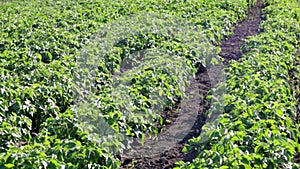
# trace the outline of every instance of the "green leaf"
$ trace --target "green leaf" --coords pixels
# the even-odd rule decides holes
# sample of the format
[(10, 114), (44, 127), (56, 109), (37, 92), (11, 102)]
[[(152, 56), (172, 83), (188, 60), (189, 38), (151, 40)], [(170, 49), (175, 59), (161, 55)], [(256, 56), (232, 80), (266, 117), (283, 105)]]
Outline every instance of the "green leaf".
[(13, 168), (15, 165), (10, 163), (9, 164), (5, 164), (5, 167), (9, 168)]

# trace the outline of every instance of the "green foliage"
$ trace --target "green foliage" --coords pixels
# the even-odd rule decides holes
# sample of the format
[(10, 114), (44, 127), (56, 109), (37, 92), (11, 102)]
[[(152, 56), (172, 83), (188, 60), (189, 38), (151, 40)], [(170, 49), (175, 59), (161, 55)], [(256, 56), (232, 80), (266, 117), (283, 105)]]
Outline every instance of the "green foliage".
[[(119, 151), (122, 146), (120, 140), (103, 137), (100, 143), (95, 140), (93, 133), (86, 130), (86, 126), (71, 107), (77, 102), (72, 90), (76, 85), (73, 80), (82, 51), (101, 30), (104, 25), (132, 14), (137, 14), (141, 12), (154, 12), (170, 14), (176, 17), (183, 18), (194, 24), (216, 45), (219, 41), (228, 37), (232, 32), (233, 25), (246, 16), (249, 3), (244, 0), (230, 0), (226, 1), (216, 0), (195, 0), (182, 3), (182, 1), (148, 1), (143, 0), (135, 1), (131, 0), (121, 1), (76, 1), (31, 0), (23, 1), (0, 2), (0, 25), (1, 29), (0, 38), (0, 168), (116, 168), (121, 164), (114, 153)], [(195, 64), (203, 64), (207, 66), (212, 62), (217, 62), (211, 56), (216, 50), (203, 38), (206, 50), (196, 51), (190, 46), (184, 43), (184, 39), (175, 39), (169, 36), (151, 32), (144, 34), (129, 35), (124, 40), (114, 46), (110, 52), (99, 62), (95, 72), (96, 82), (96, 99), (100, 100), (101, 106), (96, 103), (90, 108), (85, 109), (86, 117), (98, 122), (99, 116), (93, 111), (96, 106), (100, 114), (113, 129), (116, 136), (120, 133), (135, 137), (144, 137), (145, 133), (158, 134), (154, 124), (162, 120), (159, 114), (150, 112), (149, 107), (156, 104), (150, 93), (156, 92), (160, 95), (167, 98), (167, 106), (172, 107), (176, 101), (185, 96), (182, 87), (187, 84), (187, 80), (181, 80), (189, 73), (195, 71)], [(129, 58), (135, 52), (147, 49), (151, 50), (158, 47), (171, 52), (179, 57), (171, 60), (165, 55), (149, 55), (148, 60), (143, 67), (134, 71), (127, 71), (120, 79), (112, 79), (113, 75), (120, 70), (122, 61), (128, 57), (131, 64), (139, 64), (137, 58)], [(128, 82), (129, 99), (123, 102), (114, 100), (110, 94), (118, 90), (113, 88), (119, 82)], [(136, 111), (142, 112), (147, 110), (153, 121), (144, 120)], [(128, 106), (130, 100), (134, 101), (133, 106), (135, 110), (126, 109), (127, 115), (118, 108)], [(169, 65), (173, 64), (181, 68), (188, 65), (183, 71), (169, 72), (175, 68)], [(95, 125), (96, 130), (104, 133), (113, 131), (103, 131), (101, 127)], [(88, 54), (98, 54), (99, 50)], [(153, 63), (154, 58), (157, 62)]]

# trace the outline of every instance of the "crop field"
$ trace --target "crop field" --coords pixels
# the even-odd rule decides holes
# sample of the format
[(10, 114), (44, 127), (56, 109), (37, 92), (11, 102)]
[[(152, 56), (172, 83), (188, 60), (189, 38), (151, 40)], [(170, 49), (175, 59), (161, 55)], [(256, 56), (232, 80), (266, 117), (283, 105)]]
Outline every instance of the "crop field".
[(7, 0), (0, 3), (0, 169), (57, 169), (89, 169), (142, 168), (157, 169), (240, 168), (244, 169), (257, 168), (279, 168), (296, 169), (300, 167), (300, 0), (110, 0), (106, 1), (98, 0)]

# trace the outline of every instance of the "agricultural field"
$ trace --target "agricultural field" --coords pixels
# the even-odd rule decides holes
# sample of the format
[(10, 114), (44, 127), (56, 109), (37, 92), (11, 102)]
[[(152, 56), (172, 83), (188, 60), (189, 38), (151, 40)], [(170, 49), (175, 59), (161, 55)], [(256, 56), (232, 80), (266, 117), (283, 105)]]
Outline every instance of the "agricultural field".
[(182, 169), (205, 168), (300, 168), (300, 49), (299, 45), (300, 33), (300, 2), (296, 0), (169, 0), (118, 0), (114, 1), (88, 0), (68, 0), (62, 1), (46, 0), (0, 1), (0, 168), (38, 168), (112, 168), (169, 168)]

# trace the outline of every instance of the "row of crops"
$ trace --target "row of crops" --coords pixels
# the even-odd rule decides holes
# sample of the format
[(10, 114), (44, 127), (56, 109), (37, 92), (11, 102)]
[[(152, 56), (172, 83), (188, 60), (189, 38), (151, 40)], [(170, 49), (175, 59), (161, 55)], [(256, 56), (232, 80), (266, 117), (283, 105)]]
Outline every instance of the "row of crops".
[[(190, 77), (195, 73), (197, 65), (209, 66), (215, 61), (213, 57), (219, 50), (215, 45), (232, 34), (233, 25), (246, 17), (248, 7), (256, 1), (234, 0), (223, 1), (219, 0), (199, 0), (185, 2), (179, 1), (135, 1), (131, 0), (121, 1), (32, 1), (27, 1), (0, 2), (0, 11), (0, 61), (0, 168), (116, 168), (121, 165), (117, 153), (124, 149), (124, 139), (133, 138), (144, 139), (147, 134), (156, 135), (159, 131), (156, 124), (162, 124), (164, 120), (160, 115), (164, 108), (171, 108), (184, 97), (184, 90)], [(292, 156), (300, 149), (297, 142), (299, 125), (294, 122), (297, 100), (292, 96), (288, 81), (290, 69), (295, 69), (296, 52), (299, 36), (299, 3), (295, 0), (286, 2), (265, 1), (267, 7), (263, 10), (267, 20), (262, 23), (264, 34), (248, 39), (243, 51), (248, 53), (238, 62), (232, 62), (227, 71), (228, 79), (219, 89), (226, 88), (226, 93), (220, 97), (224, 104), (225, 113), (216, 120), (215, 126), (208, 126), (206, 143), (201, 142), (201, 138), (192, 139), (186, 149), (196, 148), (200, 153), (193, 163), (178, 163), (179, 168), (202, 168), (206, 166), (225, 167), (283, 167), (296, 166), (292, 161)], [(282, 3), (289, 3), (289, 7), (282, 8)], [(218, 110), (212, 109), (211, 114)], [(113, 43), (103, 45), (109, 41)]]
[[(158, 130), (155, 125), (162, 122), (159, 112), (151, 113), (151, 109), (157, 100), (151, 100), (150, 93), (156, 93), (164, 98), (165, 106), (170, 107), (183, 96), (182, 88), (186, 83), (183, 77), (195, 73), (195, 65), (201, 63), (208, 65), (211, 56), (217, 51), (209, 42), (216, 44), (230, 34), (234, 24), (246, 16), (249, 3), (245, 1), (193, 1), (185, 3), (178, 1), (163, 2), (155, 1), (117, 1), (113, 2), (91, 1), (18, 1), (1, 3), (1, 21), (0, 62), (1, 72), (0, 119), (1, 123), (0, 134), (0, 166), (6, 168), (115, 168), (121, 164), (115, 153), (120, 152), (122, 138), (117, 133), (121, 133), (126, 136), (144, 138), (146, 131), (151, 134), (156, 134)], [(199, 38), (199, 45), (204, 44), (206, 50), (196, 50), (186, 42), (183, 36), (173, 31), (175, 38), (171, 36), (163, 29), (159, 32), (141, 30), (133, 33), (125, 32), (126, 36), (113, 46), (105, 53), (98, 49), (104, 49), (101, 43), (103, 39), (103, 31), (106, 27), (108, 36), (116, 36), (119, 32), (127, 29), (134, 30), (140, 25), (134, 23), (126, 26), (127, 21), (136, 22), (146, 18), (129, 17), (142, 12), (147, 13), (169, 14), (180, 23), (191, 23), (192, 36)], [(149, 52), (147, 57), (148, 63), (132, 72), (128, 71), (117, 80), (112, 76), (122, 68), (121, 62), (126, 58), (135, 64), (140, 64), (135, 58), (134, 52), (149, 49), (154, 49), (158, 47), (182, 59), (167, 57)], [(116, 83), (131, 84), (121, 88), (129, 91), (127, 99), (115, 97), (125, 95), (117, 93), (120, 89)], [(103, 131), (105, 127), (99, 122), (104, 119), (112, 131)], [(174, 65), (178, 65), (180, 71), (174, 71)], [(158, 19), (160, 25), (169, 24)], [(96, 88), (89, 86), (95, 82)], [(158, 60), (153, 64), (151, 60)], [(149, 117), (144, 119), (146, 113)], [(88, 124), (84, 123), (88, 118)], [(201, 32), (204, 36), (196, 33)]]
[[(300, 6), (299, 1), (282, 1), (264, 0), (265, 7), (263, 10), (263, 16), (267, 19), (260, 24), (260, 28), (264, 31), (259, 35), (247, 38), (242, 49), (244, 53), (243, 58), (238, 61), (232, 61), (226, 70), (227, 78), (226, 82), (220, 85), (217, 90), (222, 90), (226, 89), (226, 92), (218, 98), (211, 98), (221, 100), (224, 102), (216, 102), (215, 107), (220, 107), (224, 105), (224, 113), (217, 118), (214, 122), (206, 125), (207, 132), (200, 137), (190, 140), (190, 144), (184, 150), (195, 149), (200, 152), (198, 156), (192, 163), (186, 163), (180, 162), (177, 168), (208, 168), (212, 167), (221, 168), (299, 168), (299, 164), (294, 163), (293, 158), (300, 148), (299, 140), (300, 136), (299, 129), (299, 114), (297, 114), (297, 105), (299, 97), (299, 76), (296, 72), (293, 80), (289, 76), (289, 71), (299, 71), (297, 50), (299, 50), (300, 26)], [(213, 107), (209, 113), (212, 114), (220, 110)], [(295, 88), (293, 93), (290, 81), (295, 81), (292, 86)], [(204, 142), (202, 138), (206, 138)]]
[[(1, 40), (0, 44), (1, 60), (1, 91), (0, 100), (1, 119), (0, 139), (1, 167), (12, 168), (115, 168), (121, 164), (113, 152), (118, 151), (120, 143), (119, 137), (109, 141), (106, 137), (94, 139), (91, 131), (82, 122), (82, 116), (86, 114), (85, 118), (93, 119), (92, 124), (97, 124), (97, 120), (104, 119), (116, 133), (120, 132), (133, 137), (144, 137), (146, 130), (154, 134), (158, 132), (154, 124), (162, 121), (159, 114), (148, 112), (151, 118), (145, 120), (131, 112), (130, 116), (124, 116), (123, 108), (130, 103), (119, 103), (110, 95), (114, 92), (112, 75), (121, 68), (120, 62), (136, 51), (161, 46), (184, 59), (177, 62), (170, 60), (180, 67), (183, 63), (187, 63), (186, 74), (171, 73), (172, 69), (165, 63), (163, 68), (154, 69), (156, 63), (151, 63), (132, 73), (125, 74), (123, 81), (129, 82), (130, 99), (135, 101), (133, 106), (138, 112), (142, 111), (147, 112), (151, 104), (155, 104), (149, 97), (149, 93), (157, 92), (167, 97), (166, 105), (171, 107), (183, 94), (178, 78), (195, 71), (194, 67), (196, 63), (202, 62), (204, 64), (214, 52), (214, 48), (206, 41), (215, 43), (231, 34), (233, 24), (245, 17), (247, 13), (248, 3), (244, 1), (204, 1), (199, 1), (184, 3), (180, 1), (171, 2), (147, 1), (135, 2), (131, 1), (109, 2), (83, 1), (16, 1), (1, 3)], [(153, 32), (139, 32), (135, 35), (126, 37), (108, 51), (98, 62), (96, 66), (91, 64), (87, 58), (94, 58), (102, 53), (94, 49), (101, 48), (101, 41), (93, 41), (95, 35), (101, 36), (103, 25), (107, 25), (115, 20), (126, 20), (126, 16), (143, 12), (153, 11), (164, 14), (169, 14), (197, 24), (196, 29), (200, 29), (205, 35), (201, 41), (207, 45), (207, 51), (200, 53), (196, 51), (192, 52), (191, 47), (175, 39), (165, 32), (157, 35)], [(80, 97), (83, 92), (80, 88), (87, 88), (80, 79), (89, 74), (84, 68), (95, 67), (94, 78), (98, 87), (92, 100), (88, 100), (96, 105), (100, 102), (101, 107), (93, 106), (74, 110), (73, 104), (86, 101)], [(171, 62), (161, 56), (160, 62)], [(99, 111), (89, 110), (95, 107)], [(111, 30), (112, 35), (118, 31)], [(142, 18), (135, 18), (137, 22)], [(124, 30), (128, 29), (125, 24)]]

